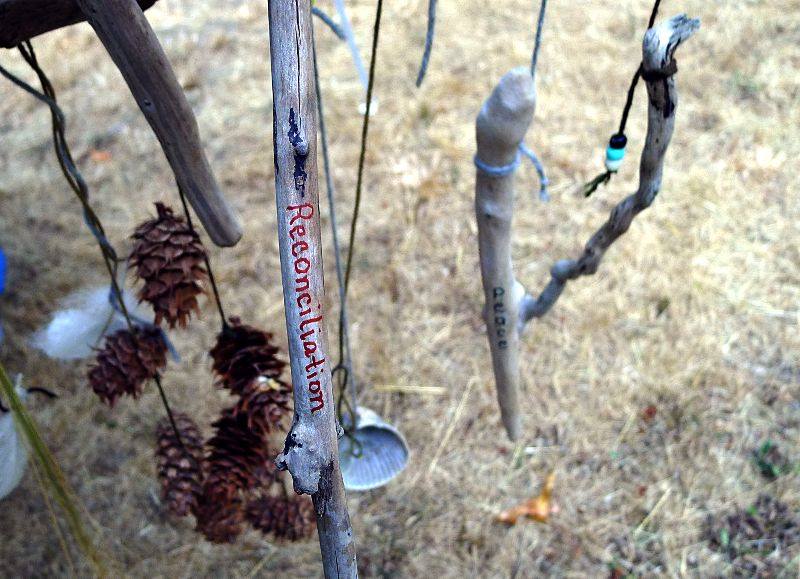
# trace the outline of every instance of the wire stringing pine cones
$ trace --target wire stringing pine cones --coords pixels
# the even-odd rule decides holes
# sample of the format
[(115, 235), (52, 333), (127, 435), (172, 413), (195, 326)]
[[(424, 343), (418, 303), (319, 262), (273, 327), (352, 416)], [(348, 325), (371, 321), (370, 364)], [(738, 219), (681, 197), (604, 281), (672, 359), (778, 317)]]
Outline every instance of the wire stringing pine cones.
[(136, 241), (129, 259), (139, 279), (143, 280), (144, 284), (138, 295), (140, 300), (151, 304), (155, 313), (155, 322), (158, 326), (164, 319), (172, 329), (177, 325), (185, 328), (193, 312), (199, 313), (198, 296), (204, 292), (204, 283), (208, 276), (205, 266), (206, 252), (198, 235), (183, 218), (175, 216), (171, 208), (156, 202), (158, 217), (145, 222), (136, 229), (132, 237)]
[(103, 349), (98, 351), (95, 364), (89, 369), (88, 378), (89, 384), (102, 401), (110, 406), (114, 405), (118, 398), (123, 395), (129, 395), (135, 398), (142, 392), (145, 382), (156, 377), (159, 371), (166, 366), (167, 347), (159, 329), (154, 327), (137, 327), (133, 331), (122, 329), (107, 337)]
[(177, 516), (185, 516), (196, 511), (198, 506), (198, 499), (202, 490), (202, 476), (203, 440), (197, 426), (191, 418), (182, 413), (175, 413), (174, 418), (180, 440), (167, 417), (162, 418), (157, 425), (157, 447), (156, 452), (158, 467), (158, 476), (162, 486), (162, 499), (173, 514)]

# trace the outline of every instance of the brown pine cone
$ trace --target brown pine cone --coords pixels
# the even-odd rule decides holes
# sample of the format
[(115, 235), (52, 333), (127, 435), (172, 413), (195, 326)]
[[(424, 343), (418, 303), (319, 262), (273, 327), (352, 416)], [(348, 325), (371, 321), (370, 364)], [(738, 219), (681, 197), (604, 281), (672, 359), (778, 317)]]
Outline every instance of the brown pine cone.
[(316, 526), (316, 520), (312, 501), (306, 497), (284, 497), (265, 496), (249, 502), (246, 511), (246, 518), (255, 528), (280, 540), (295, 541), (308, 538), (312, 535)]
[(193, 311), (199, 313), (197, 297), (204, 292), (203, 283), (207, 278), (205, 263), (206, 252), (197, 233), (180, 217), (176, 217), (171, 209), (160, 203), (156, 203), (158, 217), (145, 222), (138, 227), (132, 237), (136, 241), (128, 261), (135, 267), (137, 277), (145, 282), (138, 295), (140, 300), (149, 302), (154, 308), (156, 325), (160, 325), (162, 319), (166, 320), (170, 328), (174, 328), (176, 324), (185, 328)]
[(98, 351), (95, 365), (89, 368), (88, 377), (89, 384), (102, 401), (112, 407), (120, 395), (129, 395), (135, 398), (140, 394), (147, 380), (155, 378), (158, 372), (166, 366), (167, 347), (159, 330), (154, 327), (136, 327), (133, 333), (127, 329), (122, 329), (107, 337), (103, 349)]
[(238, 492), (228, 492), (229, 489), (210, 486), (207, 481), (197, 507), (194, 512), (197, 522), (196, 529), (204, 535), (209, 542), (220, 543), (232, 543), (241, 532), (244, 519), (244, 513), (243, 502)]
[(167, 416), (160, 420), (157, 426), (157, 446), (156, 453), (158, 464), (158, 476), (162, 485), (162, 499), (172, 513), (178, 516), (185, 516), (196, 510), (202, 490), (202, 475), (201, 468), (203, 452), (203, 441), (198, 428), (192, 419), (183, 413), (176, 413), (174, 417), (180, 440), (177, 437)]
[(275, 430), (283, 430), (283, 419), (291, 412), (292, 392), (291, 387), (282, 381), (261, 376), (255, 380), (245, 389), (236, 405), (226, 411), (234, 418), (244, 415), (248, 429), (260, 435), (266, 436)]
[(234, 417), (230, 408), (223, 411), (221, 418), (211, 425), (216, 429), (215, 435), (206, 442), (208, 450), (205, 462), (206, 480), (207, 486), (229, 495), (254, 488), (260, 483), (274, 478), (275, 468), (273, 461), (275, 454), (270, 448), (266, 439), (249, 428), (247, 415), (241, 413)]
[(242, 324), (239, 318), (231, 317), (229, 325), (218, 335), (217, 342), (210, 353), (214, 362), (213, 369), (218, 376), (218, 386), (229, 389), (233, 394), (242, 395), (253, 382), (261, 376), (278, 380), (286, 364), (277, 356), (279, 349), (271, 343), (272, 335), (251, 326)]

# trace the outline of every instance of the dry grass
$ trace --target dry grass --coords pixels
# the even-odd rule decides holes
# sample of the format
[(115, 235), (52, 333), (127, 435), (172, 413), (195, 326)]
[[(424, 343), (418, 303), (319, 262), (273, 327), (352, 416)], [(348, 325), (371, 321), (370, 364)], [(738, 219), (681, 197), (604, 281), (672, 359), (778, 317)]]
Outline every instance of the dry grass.
[[(703, 30), (680, 51), (678, 124), (660, 197), (611, 251), (597, 276), (572, 284), (549, 317), (531, 327), (524, 341), (525, 441), (516, 449), (501, 435), (483, 326), (473, 208), (474, 117), (482, 100), (504, 71), (528, 61), (534, 12), (529, 2), (443, 2), (429, 78), (419, 92), (412, 87), (424, 32), (424, 0), (387, 3), (376, 89), (381, 105), (373, 124), (352, 299), (353, 339), (365, 402), (404, 430), (415, 455), (403, 477), (385, 489), (349, 497), (364, 576), (417, 577), (600, 576), (613, 562), (639, 575), (702, 576), (730, 574), (730, 563), (702, 538), (705, 520), (768, 493), (800, 509), (799, 476), (791, 473), (770, 482), (755, 469), (750, 453), (769, 437), (797, 462), (800, 431), (800, 224), (800, 139), (800, 11), (795, 0), (664, 2), (664, 14), (684, 10), (703, 19)], [(157, 502), (152, 435), (160, 410), (155, 390), (109, 411), (86, 388), (81, 364), (58, 364), (31, 350), (27, 340), (70, 290), (105, 282), (101, 263), (52, 155), (47, 110), (5, 82), (0, 103), (0, 242), (10, 257), (11, 291), (0, 300), (0, 314), (7, 332), (2, 363), (31, 382), (57, 390), (62, 398), (35, 411), (45, 433), (113, 558), (129, 576), (317, 576), (317, 542), (281, 547), (249, 534), (234, 547), (211, 546), (194, 535), (189, 522), (170, 520)], [(237, 248), (212, 253), (228, 309), (284, 337), (273, 194), (266, 3), (163, 0), (149, 13), (195, 109), (213, 166), (228, 195), (245, 216), (246, 236)], [(551, 205), (537, 203), (533, 170), (522, 170), (514, 247), (519, 277), (533, 288), (544, 283), (552, 260), (574, 254), (616, 201), (635, 187), (635, 161), (588, 202), (575, 196), (576, 187), (600, 168), (601, 147), (616, 123), (627, 83), (635, 68), (649, 1), (552, 3), (540, 65), (538, 111), (528, 141), (546, 162), (555, 186)], [(98, 41), (84, 24), (51, 35), (35, 43), (69, 117), (69, 136), (79, 157), (94, 147), (112, 152), (109, 162), (80, 159), (98, 210), (118, 246), (160, 198), (176, 204), (173, 179), (150, 131)], [(4, 577), (69, 574), (32, 475), (0, 507), (0, 568)], [(320, 30), (324, 88), (342, 209), (352, 202), (360, 118), (355, 109), (361, 92), (345, 46)], [(175, 405), (208, 422), (224, 401), (212, 387), (206, 355), (216, 325), (212, 307), (191, 332), (174, 334), (184, 361), (170, 369), (165, 381)], [(547, 525), (532, 523), (509, 529), (493, 525), (492, 514), (531, 496), (553, 468), (560, 511)], [(637, 157), (644, 129), (644, 91), (639, 90), (630, 122), (631, 158)], [(352, 11), (361, 46), (367, 45), (374, 3), (359, 0)], [(370, 391), (369, 385), (444, 386), (441, 396)], [(796, 544), (784, 556), (786, 577), (799, 574)], [(21, 58), (4, 52), (2, 63), (22, 72)], [(657, 410), (650, 421), (641, 416), (650, 404)]]

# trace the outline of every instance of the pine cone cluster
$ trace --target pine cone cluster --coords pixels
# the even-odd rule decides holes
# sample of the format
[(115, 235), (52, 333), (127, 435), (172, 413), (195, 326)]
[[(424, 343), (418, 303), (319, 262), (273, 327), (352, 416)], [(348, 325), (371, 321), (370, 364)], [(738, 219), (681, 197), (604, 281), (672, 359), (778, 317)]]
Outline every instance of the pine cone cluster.
[(232, 543), (242, 531), (242, 526), (245, 517), (243, 500), (237, 491), (228, 495), (224, 489), (217, 489), (210, 487), (205, 487), (199, 499), (199, 505), (195, 513), (197, 524), (196, 529), (205, 536), (208, 541), (215, 543)]
[(244, 417), (248, 429), (261, 436), (266, 436), (272, 432), (283, 430), (283, 420), (291, 412), (292, 396), (292, 388), (285, 382), (261, 376), (249, 385), (235, 405), (228, 412), (232, 418)]
[(316, 523), (313, 504), (308, 497), (287, 497), (265, 496), (256, 499), (247, 504), (246, 517), (253, 527), (280, 540), (295, 541), (310, 537), (313, 533)]
[(278, 348), (271, 343), (272, 335), (251, 326), (242, 324), (239, 318), (233, 317), (229, 321), (229, 325), (218, 335), (217, 342), (210, 352), (213, 362), (213, 370), (218, 376), (218, 386), (229, 389), (232, 393), (242, 396), (256, 379), (263, 377), (279, 380), (286, 364), (277, 357)]
[(164, 319), (170, 328), (186, 326), (193, 312), (199, 313), (198, 296), (204, 292), (203, 284), (208, 276), (205, 266), (206, 251), (198, 235), (183, 218), (175, 216), (172, 210), (161, 203), (156, 203), (158, 216), (141, 224), (132, 235), (135, 243), (129, 259), (139, 279), (143, 280), (144, 284), (138, 295), (140, 300), (149, 302), (154, 309), (156, 326)]
[(91, 387), (104, 403), (112, 407), (121, 395), (129, 395), (135, 398), (142, 392), (145, 382), (156, 377), (159, 371), (165, 367), (167, 348), (160, 331), (154, 327), (137, 327), (133, 331), (122, 329), (107, 337), (103, 349), (98, 351), (95, 363), (89, 370), (88, 380)]
[(158, 464), (158, 476), (162, 485), (162, 498), (172, 513), (178, 516), (184, 516), (196, 511), (202, 487), (202, 473), (203, 441), (198, 428), (192, 419), (181, 413), (177, 413), (174, 417), (180, 439), (176, 434), (169, 419), (165, 417), (157, 424), (157, 446), (156, 453)]
[(274, 479), (275, 468), (272, 461), (274, 454), (265, 438), (247, 427), (247, 418), (244, 414), (233, 418), (230, 408), (222, 412), (222, 417), (212, 425), (217, 432), (207, 441), (206, 474), (206, 488), (225, 491), (223, 494), (231, 495), (238, 491), (246, 491), (254, 488), (261, 482)]
[[(281, 498), (268, 494), (280, 481), (272, 459), (276, 453), (270, 445), (269, 436), (283, 427), (283, 419), (291, 413), (292, 388), (280, 379), (286, 364), (280, 359), (270, 334), (231, 318), (210, 353), (217, 386), (228, 389), (237, 399), (212, 425), (215, 433), (204, 443), (197, 425), (185, 414), (174, 414), (174, 423), (164, 418), (157, 426), (157, 468), (164, 503), (170, 512), (178, 516), (194, 515), (198, 530), (211, 542), (232, 542), (242, 531), (246, 521), (264, 532), (285, 540), (296, 540), (309, 536), (314, 528), (313, 508), (309, 500)], [(205, 265), (207, 255), (198, 235), (188, 223), (163, 204), (156, 203), (157, 217), (140, 225), (132, 236), (135, 242), (129, 261), (143, 285), (138, 295), (140, 300), (151, 304), (155, 313), (155, 326), (140, 326), (110, 334), (89, 373), (89, 384), (102, 400), (112, 406), (121, 395), (139, 396), (147, 379), (155, 378), (166, 365), (167, 344), (159, 327), (163, 320), (170, 328), (186, 326), (193, 314), (199, 313), (198, 298), (209, 275)]]

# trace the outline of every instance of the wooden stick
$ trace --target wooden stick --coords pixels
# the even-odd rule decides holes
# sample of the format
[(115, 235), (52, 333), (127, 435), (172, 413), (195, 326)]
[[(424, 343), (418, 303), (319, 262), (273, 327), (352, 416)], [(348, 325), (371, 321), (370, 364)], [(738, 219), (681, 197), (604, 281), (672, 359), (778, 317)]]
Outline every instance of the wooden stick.
[(239, 218), (220, 190), (202, 148), (196, 119), (154, 32), (135, 0), (75, 0), (122, 74), (139, 106), (157, 137), (175, 176), (178, 186), (182, 189), (213, 242), (220, 246), (233, 246), (241, 238), (242, 230)]
[[(75, 0), (0, 0), (0, 48), (12, 48), (24, 41), (45, 33), (83, 21), (85, 17)], [(142, 10), (150, 8), (158, 0), (137, 0)]]
[[(677, 98), (673, 67), (675, 50), (699, 28), (699, 21), (679, 15), (647, 31), (643, 43), (643, 75), (648, 91), (648, 124), (646, 140), (640, 163), (640, 182), (637, 191), (616, 206), (605, 224), (591, 237), (579, 259), (558, 261), (551, 269), (551, 280), (537, 298), (527, 293), (513, 276), (510, 261), (510, 224), (513, 213), (512, 177), (491, 177), (478, 172), (476, 192), (476, 202), (481, 250), (481, 265), (486, 296), (486, 315), (497, 388), (504, 424), (512, 440), (518, 436), (520, 416), (518, 402), (519, 377), (518, 360), (519, 335), (531, 319), (544, 316), (557, 301), (569, 279), (596, 273), (606, 249), (628, 230), (634, 217), (651, 205), (660, 189), (665, 156), (674, 128)], [(503, 82), (509, 83), (507, 74), (484, 107), (478, 119), (478, 158), (490, 165), (503, 165), (511, 162), (511, 143), (517, 139), (515, 146), (522, 140), (517, 129), (499, 124), (494, 128), (485, 126), (491, 119), (483, 113), (491, 108), (492, 97), (509, 104), (520, 100), (523, 89), (517, 88), (516, 96), (503, 96)], [(506, 138), (493, 137), (488, 142), (497, 149), (496, 141), (502, 144), (505, 156), (490, 157), (491, 151), (480, 148), (482, 131), (490, 135), (502, 130)], [(513, 116), (505, 113), (499, 117), (505, 119)]]
[[(478, 224), (480, 260), (485, 299), (484, 316), (487, 327), (502, 421), (510, 438), (515, 441), (519, 436), (521, 427), (518, 398), (519, 366), (518, 359), (519, 346), (518, 309), (524, 290), (514, 277), (511, 259), (511, 231), (514, 199), (513, 170), (504, 175), (492, 176), (479, 169), (477, 173), (475, 207)], [(477, 158), (484, 163), (496, 167), (508, 167), (518, 159), (518, 148), (532, 121), (535, 105), (535, 90), (533, 80), (527, 68), (519, 67), (506, 74), (500, 81), (481, 109), (476, 122)]]
[(314, 83), (311, 9), (310, 0), (269, 0), (269, 25), (273, 99), (273, 132), (278, 232), (290, 361), (292, 372), (295, 411), (293, 423), (282, 454), (276, 460), (277, 467), (291, 471), (295, 492), (313, 495), (325, 577), (357, 577), (355, 545), (347, 507), (338, 454), (338, 434), (329, 359), (330, 355), (323, 314), (324, 290), (318, 197), (317, 148), (317, 109)]

